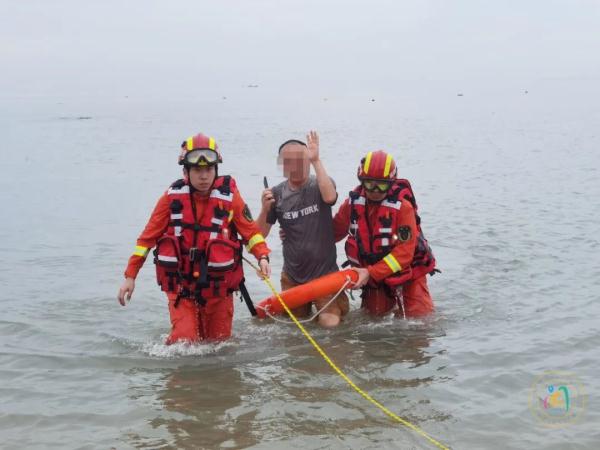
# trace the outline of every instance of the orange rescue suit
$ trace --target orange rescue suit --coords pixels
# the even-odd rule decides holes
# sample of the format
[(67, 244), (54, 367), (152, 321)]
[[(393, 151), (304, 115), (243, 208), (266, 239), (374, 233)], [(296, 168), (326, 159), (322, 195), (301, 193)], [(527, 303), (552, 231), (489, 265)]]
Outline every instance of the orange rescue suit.
[[(182, 340), (193, 342), (205, 339), (221, 339), (228, 338), (231, 334), (233, 314), (233, 299), (231, 293), (224, 293), (220, 296), (206, 298), (206, 303), (202, 305), (191, 298), (178, 298), (177, 292), (167, 292), (172, 329), (167, 341), (167, 345)], [(155, 246), (158, 240), (166, 234), (171, 222), (171, 200), (167, 190), (159, 199), (145, 228), (138, 238), (135, 249), (129, 260), (124, 276), (135, 279), (144, 262), (151, 248)], [(231, 204), (232, 211), (231, 224), (228, 228), (229, 233), (239, 233), (247, 244), (247, 248), (257, 259), (270, 253), (258, 227), (252, 219), (246, 205), (237, 189), (233, 189)], [(196, 212), (196, 216), (200, 221), (204, 214), (209, 214), (210, 195), (203, 196), (193, 189), (191, 194)], [(222, 178), (215, 179), (215, 185)]]
[[(396, 223), (405, 229), (409, 229), (411, 233), (406, 233), (407, 239), (403, 241), (399, 240), (389, 253), (389, 257), (383, 258), (367, 266), (371, 280), (363, 291), (363, 301), (362, 306), (369, 312), (376, 315), (388, 313), (396, 304), (396, 299), (384, 285), (383, 281), (397, 273), (401, 268), (410, 267), (414, 257), (419, 232), (414, 208), (408, 200), (401, 198), (401, 205), (397, 212)], [(418, 316), (430, 313), (434, 309), (433, 302), (429, 293), (425, 276), (417, 278), (406, 282), (401, 286), (405, 312), (407, 316)], [(348, 236), (351, 222), (351, 213), (350, 200), (346, 199), (334, 218), (334, 234), (336, 242)], [(365, 206), (368, 223), (371, 230), (375, 230), (381, 225), (378, 223), (380, 203), (367, 201)]]

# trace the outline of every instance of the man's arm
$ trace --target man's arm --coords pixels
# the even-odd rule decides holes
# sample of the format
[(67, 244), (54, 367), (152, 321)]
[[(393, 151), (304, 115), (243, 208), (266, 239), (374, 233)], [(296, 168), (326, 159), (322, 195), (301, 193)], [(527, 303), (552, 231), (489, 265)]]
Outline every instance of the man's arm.
[(260, 228), (254, 220), (248, 207), (245, 203), (239, 192), (236, 192), (233, 197), (232, 203), (233, 209), (233, 222), (237, 230), (244, 240), (248, 242), (247, 247), (248, 251), (254, 255), (258, 259), (264, 256), (268, 256), (270, 252)]
[(316, 131), (310, 131), (307, 137), (308, 158), (315, 171), (317, 181), (322, 199), (326, 204), (331, 205), (335, 204), (337, 197), (336, 189), (334, 183), (328, 175), (322, 162), (320, 159), (319, 150), (319, 137)]
[(246, 249), (257, 258), (260, 268), (260, 275), (264, 277), (271, 277), (271, 270), (268, 257), (270, 251), (262, 234), (260, 229), (257, 224), (252, 218), (249, 208), (242, 198), (240, 192), (235, 192), (232, 200), (233, 214), (233, 222), (237, 230), (246, 242), (247, 240)]
[(275, 200), (272, 190), (268, 188), (263, 191), (261, 198), (261, 210), (256, 220), (256, 223), (260, 230), (262, 234), (266, 239), (274, 222), (272, 219), (273, 213), (273, 208)]
[(124, 307), (126, 303), (126, 300), (130, 300), (135, 288), (135, 279), (139, 271), (143, 265), (151, 248), (155, 246), (157, 241), (165, 232), (168, 227), (170, 215), (168, 195), (165, 193), (158, 201), (145, 228), (138, 238), (133, 252), (128, 261), (127, 267), (125, 271), (125, 280), (119, 290), (118, 297), (119, 303)]
[(347, 236), (350, 223), (350, 208), (348, 199), (347, 198), (340, 207), (338, 211), (335, 215), (333, 219), (333, 223), (334, 239), (336, 243), (341, 240)]
[(143, 231), (137, 239), (135, 248), (129, 259), (125, 274), (126, 278), (136, 278), (139, 271), (143, 265), (150, 250), (155, 246), (157, 241), (167, 230), (170, 218), (169, 199), (165, 192), (158, 201), (152, 213), (150, 218)]

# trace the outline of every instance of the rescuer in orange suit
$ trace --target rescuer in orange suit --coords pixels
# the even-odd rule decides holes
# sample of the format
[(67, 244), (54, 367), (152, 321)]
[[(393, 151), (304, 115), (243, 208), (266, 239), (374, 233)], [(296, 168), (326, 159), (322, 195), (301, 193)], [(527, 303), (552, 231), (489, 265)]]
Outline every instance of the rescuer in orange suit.
[(175, 181), (159, 199), (144, 230), (138, 239), (125, 271), (125, 279), (118, 293), (119, 303), (124, 306), (131, 297), (135, 287), (135, 279), (151, 248), (156, 247), (154, 254), (158, 284), (168, 297), (171, 326), (171, 332), (166, 343), (171, 344), (178, 341), (222, 340), (230, 337), (233, 317), (233, 292), (239, 289), (244, 293), (242, 265), (241, 261), (242, 243), (257, 258), (262, 276), (270, 277), (269, 249), (240, 194), (232, 177), (218, 175), (218, 164), (223, 161), (215, 140), (202, 134), (198, 134), (183, 141), (179, 164), (183, 165), (184, 179)]
[(391, 155), (380, 150), (368, 153), (361, 161), (358, 170), (358, 178), (361, 184), (351, 191), (334, 218), (334, 233), (336, 242), (348, 236), (345, 246), (348, 261), (360, 275), (353, 288), (362, 288), (362, 306), (372, 315), (383, 315), (398, 307), (397, 314), (407, 317), (421, 316), (433, 312), (434, 306), (427, 284), (426, 275), (435, 272), (435, 259), (421, 229), (415, 198), (408, 180), (396, 178), (396, 165)]

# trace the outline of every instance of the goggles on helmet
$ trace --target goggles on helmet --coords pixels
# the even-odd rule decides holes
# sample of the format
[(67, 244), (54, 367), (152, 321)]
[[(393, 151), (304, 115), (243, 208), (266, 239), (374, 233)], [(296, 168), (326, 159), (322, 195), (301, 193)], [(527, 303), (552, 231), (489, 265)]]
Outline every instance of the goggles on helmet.
[(374, 180), (366, 179), (361, 182), (365, 190), (371, 192), (379, 192), (384, 193), (388, 191), (391, 186), (392, 182), (390, 181)]
[(186, 165), (197, 166), (210, 166), (218, 164), (218, 154), (215, 150), (204, 148), (199, 149), (194, 149), (186, 152), (180, 164)]

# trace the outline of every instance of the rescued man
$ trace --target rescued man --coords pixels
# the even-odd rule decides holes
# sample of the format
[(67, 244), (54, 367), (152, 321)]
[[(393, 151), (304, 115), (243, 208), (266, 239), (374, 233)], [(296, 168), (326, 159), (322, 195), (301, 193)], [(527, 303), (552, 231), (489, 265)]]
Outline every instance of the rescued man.
[[(337, 202), (337, 194), (334, 182), (328, 175), (320, 158), (319, 137), (316, 131), (310, 131), (306, 138), (306, 143), (293, 139), (284, 142), (278, 149), (278, 160), (283, 167), (283, 173), (286, 180), (272, 188), (263, 190), (261, 199), (262, 205), (261, 211), (256, 221), (264, 236), (268, 235), (273, 224), (278, 222), (284, 237), (282, 244), (284, 261), (281, 276), (281, 289), (286, 290), (338, 270), (332, 222), (332, 206)], [(325, 328), (336, 327), (349, 309), (348, 297), (342, 291), (334, 301), (331, 296), (313, 299), (304, 306), (293, 310), (294, 315), (307, 318), (311, 312), (313, 302), (318, 312), (318, 323)], [(310, 171), (311, 165), (315, 173), (311, 175)]]

